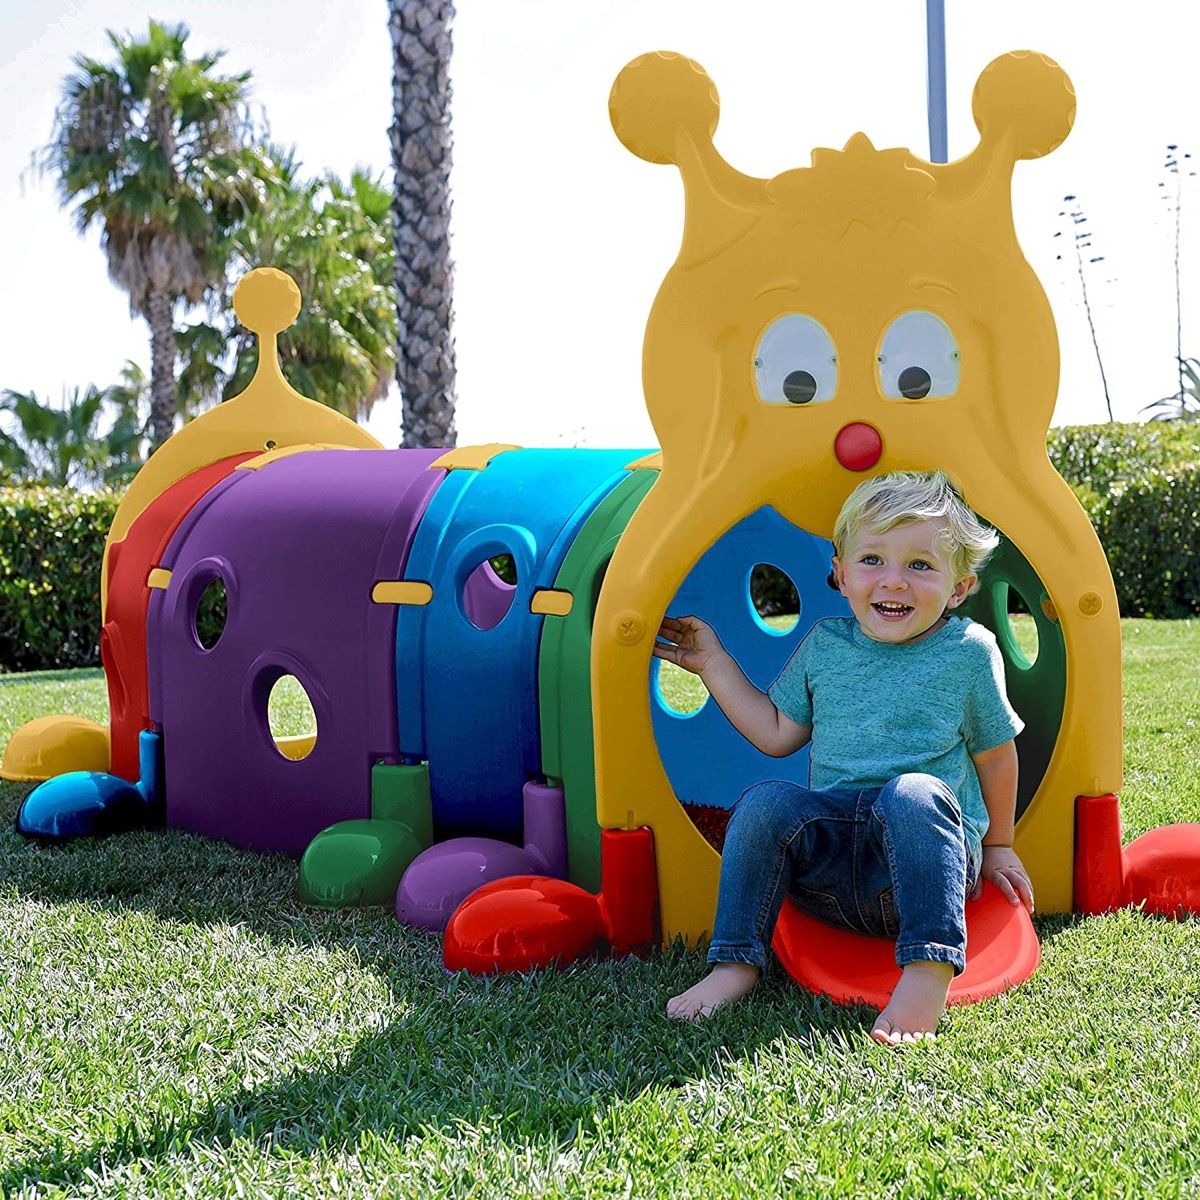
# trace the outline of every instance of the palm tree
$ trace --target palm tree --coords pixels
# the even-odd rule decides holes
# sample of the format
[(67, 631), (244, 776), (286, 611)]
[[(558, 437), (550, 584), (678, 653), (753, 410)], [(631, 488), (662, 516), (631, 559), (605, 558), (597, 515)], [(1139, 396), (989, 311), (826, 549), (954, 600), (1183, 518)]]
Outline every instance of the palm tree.
[[(144, 376), (132, 362), (125, 368), (125, 384), (102, 390), (91, 384), (64, 394), (62, 406), (56, 407), (41, 401), (35, 392), (21, 393), (6, 388), (0, 395), (0, 410), (11, 417), (12, 433), (0, 432), (0, 462), (18, 483), (63, 487), (91, 487), (128, 481), (141, 464), (140, 448), (146, 432), (139, 418), (134, 381)], [(108, 407), (116, 409), (115, 418), (107, 431), (100, 433), (101, 421)]]
[[(270, 201), (246, 221), (231, 238), (231, 278), (263, 265), (280, 267), (297, 280), (303, 299), (300, 317), (278, 340), (283, 375), (298, 391), (354, 419), (368, 417), (374, 402), (387, 394), (395, 369), (396, 315), (392, 286), (394, 250), (391, 235), (391, 191), (360, 168), (345, 182), (333, 173), (305, 183), (292, 154), (272, 147), (278, 183), (272, 187)], [(238, 326), (228, 307), (212, 312), (209, 323), (194, 324), (178, 333), (181, 351), (180, 400), (186, 414), (241, 392), (249, 383), (257, 363), (257, 339)]]
[(150, 434), (148, 413), (150, 408), (151, 386), (150, 378), (141, 366), (128, 359), (121, 371), (120, 382), (106, 389), (105, 396), (110, 408), (115, 411), (114, 420), (106, 436), (107, 448), (107, 459), (104, 470), (104, 483), (110, 486), (127, 486), (145, 462), (144, 446)]
[(98, 222), (112, 280), (128, 294), (131, 310), (146, 317), (151, 331), (151, 427), (154, 444), (161, 444), (174, 429), (176, 411), (174, 310), (180, 302), (197, 303), (210, 285), (224, 278), (225, 236), (263, 197), (266, 162), (254, 146), (258, 136), (246, 114), (249, 73), (227, 76), (213, 73), (220, 53), (190, 59), (186, 53), (187, 26), (151, 22), (145, 39), (107, 33), (116, 58), (108, 64), (80, 55), (64, 85), (51, 142), (42, 151), (41, 169), (56, 172), (62, 205), (74, 205), (81, 233)]
[(393, 124), (389, 132), (396, 178), (395, 212), (395, 267), (399, 330), (397, 377), (403, 403), (403, 446), (451, 446), (455, 445), (455, 363), (452, 330), (452, 265), (449, 252), (451, 137), (449, 64), (452, 50), (451, 25), (455, 10), (452, 0), (389, 0), (393, 56)]
[(391, 215), (392, 191), (359, 168), (345, 184), (334, 173), (327, 174), (318, 193), (319, 219), (314, 223), (315, 237), (277, 258), (277, 264), (295, 276), (305, 300), (299, 319), (280, 339), (280, 354), (284, 370), (298, 390), (355, 419), (368, 417), (375, 401), (386, 396), (396, 370), (397, 315), (393, 292), (394, 250)]

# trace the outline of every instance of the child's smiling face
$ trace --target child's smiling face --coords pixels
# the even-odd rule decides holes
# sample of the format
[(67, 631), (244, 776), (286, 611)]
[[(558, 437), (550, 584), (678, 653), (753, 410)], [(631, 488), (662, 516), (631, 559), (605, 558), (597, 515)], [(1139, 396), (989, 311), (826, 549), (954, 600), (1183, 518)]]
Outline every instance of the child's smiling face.
[(956, 577), (944, 541), (945, 521), (937, 519), (907, 522), (880, 533), (862, 528), (850, 539), (843, 555), (834, 558), (835, 579), (863, 633), (874, 640), (893, 644), (918, 641), (936, 630), (945, 611), (959, 606), (977, 581), (973, 574)]

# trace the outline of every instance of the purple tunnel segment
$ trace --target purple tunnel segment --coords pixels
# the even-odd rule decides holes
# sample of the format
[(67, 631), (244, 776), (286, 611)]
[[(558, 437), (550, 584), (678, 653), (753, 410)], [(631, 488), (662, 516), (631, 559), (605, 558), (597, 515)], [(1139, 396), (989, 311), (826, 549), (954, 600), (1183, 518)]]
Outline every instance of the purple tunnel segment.
[[(169, 587), (152, 595), (148, 624), (152, 717), (163, 730), (168, 824), (251, 848), (300, 854), (318, 832), (335, 822), (370, 816), (370, 774), (375, 761), (399, 762), (396, 704), (395, 606), (371, 601), (376, 582), (401, 579), (420, 520), (446, 472), (429, 466), (443, 452), (436, 450), (314, 450), (279, 459), (254, 470), (235, 470), (181, 526), (159, 565), (172, 572)], [(292, 760), (280, 752), (270, 734), (265, 705), (274, 683), (284, 675), (295, 675), (311, 701), (317, 722), (317, 741), (305, 759)], [(218, 576), (226, 588), (227, 614), (219, 639), (206, 651), (195, 633), (196, 606), (206, 586)]]

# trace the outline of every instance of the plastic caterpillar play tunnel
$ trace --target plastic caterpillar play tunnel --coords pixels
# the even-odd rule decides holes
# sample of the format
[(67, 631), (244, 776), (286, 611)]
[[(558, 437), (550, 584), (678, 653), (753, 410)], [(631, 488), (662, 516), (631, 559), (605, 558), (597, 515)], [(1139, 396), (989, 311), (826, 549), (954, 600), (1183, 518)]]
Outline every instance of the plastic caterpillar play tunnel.
[[(807, 782), (807, 756), (767, 760), (737, 735), (712, 701), (684, 713), (666, 695), (652, 649), (663, 615), (692, 612), (713, 624), (756, 684), (767, 686), (817, 619), (846, 611), (826, 582), (834, 517), (848, 494), (869, 473), (942, 468), (1004, 540), (964, 613), (993, 630), (1001, 648), (1009, 697), (1023, 719), (1016, 845), (1044, 913), (1136, 903), (1169, 915), (1200, 909), (1200, 840), (1195, 826), (1171, 826), (1122, 849), (1117, 804), (1122, 762), (1120, 626), (1111, 576), (1090, 523), (1044, 451), (1059, 375), (1051, 309), (1013, 233), (1009, 182), (1016, 162), (1049, 154), (1069, 132), (1076, 100), (1063, 71), (1044, 56), (1022, 51), (998, 59), (981, 74), (972, 103), (980, 144), (955, 164), (935, 164), (855, 138), (767, 181), (737, 172), (716, 153), (717, 93), (699, 65), (666, 52), (635, 59), (613, 85), (609, 112), (621, 143), (647, 162), (676, 164), (684, 180), (684, 240), (650, 312), (642, 358), (647, 405), (662, 450), (534, 450), (501, 445), (443, 451), (385, 450), (348, 420), (296, 394), (283, 380), (273, 342), (299, 312), (299, 291), (284, 273), (263, 268), (242, 279), (233, 298), (240, 320), (261, 338), (258, 372), (246, 392), (191, 421), (150, 458), (123, 499), (105, 549), (102, 650), (112, 714), (108, 728), (70, 717), (39, 719), (14, 734), (3, 758), (6, 778), (47, 779), (21, 806), (21, 831), (54, 840), (159, 821), (251, 848), (299, 855), (299, 895), (314, 905), (387, 904), (412, 925), (446, 930), (445, 963), (475, 971), (520, 970), (708, 935), (716, 902), (721, 818), (745, 788), (767, 777)], [(835, 932), (786, 907), (774, 940), (781, 962), (803, 984), (841, 1000), (881, 1002), (896, 975), (892, 944)], [(1037, 966), (1037, 939), (1027, 914), (988, 888), (968, 905), (968, 964), (951, 997), (969, 1001), (1020, 981)], [(292, 676), (311, 702), (316, 728), (300, 739), (272, 737), (268, 699), (281, 678)], [(790, 630), (764, 623), (751, 584), (761, 567), (789, 578), (799, 614)], [(1022, 652), (1009, 613), (1029, 613), (1038, 653)]]

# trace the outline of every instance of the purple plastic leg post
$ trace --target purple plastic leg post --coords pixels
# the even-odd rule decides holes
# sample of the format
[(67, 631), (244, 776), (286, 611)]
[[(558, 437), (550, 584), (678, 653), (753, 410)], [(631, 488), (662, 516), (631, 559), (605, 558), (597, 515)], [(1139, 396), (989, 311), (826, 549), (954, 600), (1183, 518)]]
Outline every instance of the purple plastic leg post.
[(567, 874), (567, 849), (564, 792), (561, 786), (550, 786), (529, 782), (523, 788), (524, 840), (525, 850), (530, 856), (543, 860), (539, 873), (555, 878), (565, 878)]

